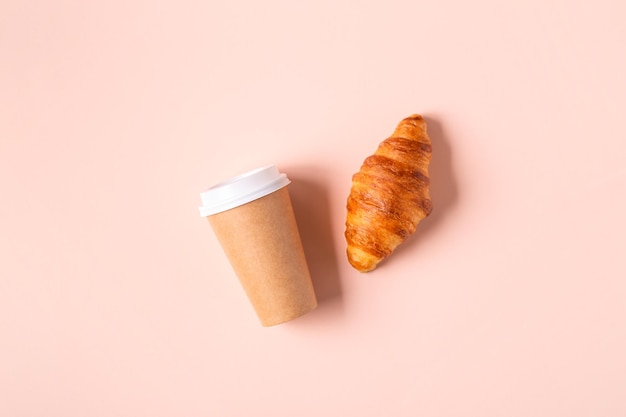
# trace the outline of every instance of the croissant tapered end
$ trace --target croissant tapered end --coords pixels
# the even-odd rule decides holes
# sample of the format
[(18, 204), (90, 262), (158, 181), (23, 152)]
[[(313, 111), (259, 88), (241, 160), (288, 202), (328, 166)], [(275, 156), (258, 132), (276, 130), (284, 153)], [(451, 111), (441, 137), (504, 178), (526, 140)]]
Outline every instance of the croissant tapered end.
[(347, 242), (347, 255), (349, 263), (360, 272), (368, 272), (374, 270), (381, 261), (391, 255), (397, 246), (414, 233), (419, 222), (431, 213), (432, 207), (429, 194), (429, 181), (428, 168), (431, 158), (431, 142), (428, 136), (426, 124), (422, 116), (415, 114), (401, 121), (391, 136), (382, 142), (374, 154), (366, 158), (359, 172), (352, 177), (352, 186), (348, 199), (345, 237)]
[(381, 260), (364, 251), (357, 246), (352, 246), (348, 245), (347, 254), (348, 260), (352, 267), (362, 273), (369, 272), (375, 269)]
[(421, 140), (426, 142), (430, 145), (430, 140), (426, 132), (426, 123), (421, 115), (414, 114), (400, 121), (391, 137), (398, 137), (415, 140)]

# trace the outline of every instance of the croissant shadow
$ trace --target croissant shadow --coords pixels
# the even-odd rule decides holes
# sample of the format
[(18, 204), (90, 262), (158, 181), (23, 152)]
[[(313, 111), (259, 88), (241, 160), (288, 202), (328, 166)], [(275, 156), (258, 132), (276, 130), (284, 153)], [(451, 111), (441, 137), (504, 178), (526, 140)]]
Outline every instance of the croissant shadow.
[(444, 221), (447, 214), (458, 202), (459, 195), (452, 162), (452, 152), (449, 141), (445, 134), (441, 124), (435, 117), (423, 116), (427, 124), (428, 134), (432, 143), (432, 158), (429, 166), (430, 188), (430, 197), (433, 204), (433, 210), (429, 216), (420, 222), (415, 233), (411, 236), (396, 249), (395, 255), (405, 256), (430, 235)]
[(330, 205), (327, 192), (327, 186), (319, 179), (310, 174), (319, 171), (308, 167), (291, 168), (287, 167), (285, 171), (291, 180), (289, 191), (297, 223), (315, 291), (320, 307), (332, 300), (336, 301), (341, 298), (342, 291), (339, 273), (339, 269), (331, 224), (330, 211)]

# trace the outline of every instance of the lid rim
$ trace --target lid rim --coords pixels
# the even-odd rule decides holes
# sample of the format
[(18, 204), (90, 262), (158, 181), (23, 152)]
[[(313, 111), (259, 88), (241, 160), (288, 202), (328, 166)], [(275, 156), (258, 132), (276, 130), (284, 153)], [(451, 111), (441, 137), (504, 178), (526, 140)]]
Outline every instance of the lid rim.
[(201, 217), (206, 217), (235, 208), (261, 198), (290, 184), (290, 181), (284, 173), (280, 173), (274, 165), (270, 165), (254, 169), (220, 182), (209, 188), (200, 194), (203, 205), (198, 207)]

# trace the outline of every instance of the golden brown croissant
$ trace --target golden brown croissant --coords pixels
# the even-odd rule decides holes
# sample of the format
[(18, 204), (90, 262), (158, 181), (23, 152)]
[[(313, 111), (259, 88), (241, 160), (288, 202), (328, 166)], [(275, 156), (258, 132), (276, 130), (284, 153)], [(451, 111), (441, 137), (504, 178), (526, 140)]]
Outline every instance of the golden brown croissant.
[(429, 194), (429, 184), (428, 167), (431, 157), (431, 143), (426, 130), (426, 124), (421, 115), (413, 115), (400, 122), (392, 135), (381, 143), (374, 154), (366, 158), (359, 172), (352, 177), (352, 186), (347, 203), (347, 215), (345, 236), (347, 241), (347, 254), (350, 264), (360, 272), (367, 272), (376, 268), (377, 264), (392, 253), (398, 245), (415, 232), (418, 223), (431, 213), (432, 207)]

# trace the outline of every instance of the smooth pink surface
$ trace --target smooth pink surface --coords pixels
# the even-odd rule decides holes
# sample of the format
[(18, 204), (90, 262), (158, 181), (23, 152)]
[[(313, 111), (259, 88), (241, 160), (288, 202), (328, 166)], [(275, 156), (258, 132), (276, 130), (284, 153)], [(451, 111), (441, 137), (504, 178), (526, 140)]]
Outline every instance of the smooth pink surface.
[[(0, 416), (477, 416), (626, 416), (626, 167), (626, 80), (626, 7), (619, 1), (320, 1), (2, 1), (0, 5)], [(198, 217), (199, 191), (228, 176), (273, 162), (294, 180), (290, 188), (320, 302), (318, 311), (274, 328), (261, 328), (205, 219)], [(364, 276), (351, 269), (344, 256), (343, 222), (351, 175), (404, 116), (424, 113), (433, 139), (432, 192), (435, 211), (414, 237), (376, 271)]]

